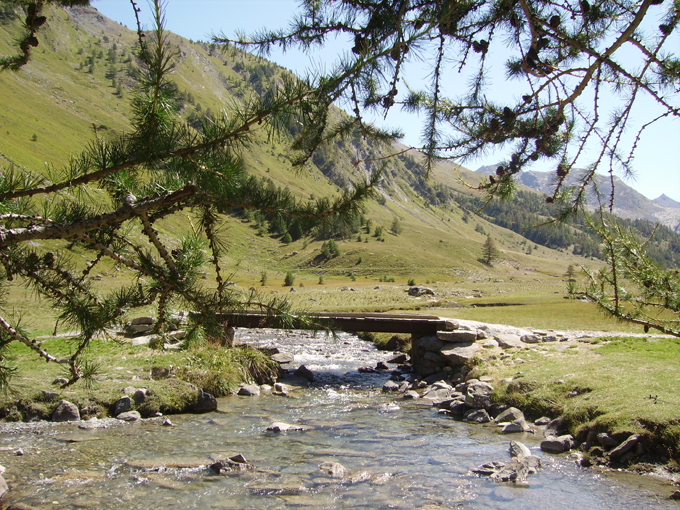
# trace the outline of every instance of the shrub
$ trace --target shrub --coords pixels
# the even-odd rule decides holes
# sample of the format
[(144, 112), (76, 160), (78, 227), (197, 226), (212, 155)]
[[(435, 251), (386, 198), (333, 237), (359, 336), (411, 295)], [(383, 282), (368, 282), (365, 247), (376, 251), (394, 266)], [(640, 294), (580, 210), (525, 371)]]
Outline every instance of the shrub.
[(331, 240), (325, 241), (322, 245), (321, 250), (321, 254), (324, 259), (329, 260), (338, 257), (340, 254), (340, 250), (335, 240)]
[(390, 229), (391, 233), (396, 236), (398, 236), (403, 232), (403, 228), (401, 223), (397, 217), (395, 216), (393, 219)]
[(284, 286), (293, 286), (295, 278), (295, 277), (292, 272), (290, 272), (290, 271), (286, 273), (284, 280)]

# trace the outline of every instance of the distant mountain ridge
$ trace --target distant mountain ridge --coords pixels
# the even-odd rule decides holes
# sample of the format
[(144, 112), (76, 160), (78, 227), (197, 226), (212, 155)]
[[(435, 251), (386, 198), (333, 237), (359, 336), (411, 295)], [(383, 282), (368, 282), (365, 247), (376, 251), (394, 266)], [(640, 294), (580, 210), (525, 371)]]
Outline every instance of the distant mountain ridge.
[(663, 207), (676, 208), (680, 208), (680, 203), (672, 199), (664, 194), (663, 194), (652, 201)]
[[(680, 203), (664, 195), (652, 200), (647, 198), (615, 175), (611, 181), (608, 176), (599, 176), (597, 186), (603, 204), (608, 204), (611, 194), (612, 184), (614, 188), (614, 214), (626, 219), (643, 219), (664, 224), (676, 232), (680, 232)], [(554, 176), (551, 172), (528, 171), (521, 171), (516, 176), (517, 181), (526, 186), (547, 194), (552, 192), (554, 181)], [(495, 173), (497, 165), (486, 165), (477, 169), (478, 174), (491, 175)], [(589, 197), (589, 206), (595, 210), (599, 205), (596, 192), (591, 186)], [(577, 182), (579, 175), (571, 173), (567, 181), (567, 185), (573, 185)]]

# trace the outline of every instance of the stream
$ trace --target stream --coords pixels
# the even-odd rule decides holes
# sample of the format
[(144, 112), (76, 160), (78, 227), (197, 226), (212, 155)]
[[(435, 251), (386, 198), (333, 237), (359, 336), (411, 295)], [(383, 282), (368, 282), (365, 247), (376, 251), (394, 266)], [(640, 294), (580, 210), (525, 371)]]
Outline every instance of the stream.
[[(566, 455), (550, 456), (537, 449), (541, 438), (528, 434), (499, 435), (492, 427), (466, 424), (438, 414), (436, 409), (380, 392), (390, 373), (359, 373), (357, 369), (394, 357), (351, 335), (342, 333), (335, 338), (301, 332), (239, 330), (237, 338), (250, 344), (265, 347), (276, 346), (295, 355), (295, 365), (304, 364), (316, 374), (315, 384), (292, 391), (290, 397), (221, 397), (217, 413), (169, 416), (175, 427), (162, 426), (163, 418), (129, 423), (103, 419), (108, 427), (82, 431), (76, 424), (0, 424), (0, 463), (8, 468), (5, 475), (12, 499), (36, 508), (95, 509), (289, 509), (481, 509), (679, 509), (679, 504), (665, 498), (670, 491), (655, 478), (581, 468)], [(508, 444), (511, 439), (524, 442), (542, 460), (543, 468), (529, 478), (528, 488), (502, 484), (471, 473), (470, 469), (490, 461), (509, 461)], [(208, 467), (212, 462), (241, 453), (255, 469), (217, 474)], [(323, 462), (338, 462), (351, 471), (345, 478), (333, 478), (318, 468)], [(311, 426), (311, 430), (283, 433), (265, 431), (273, 421)], [(13, 454), (20, 447), (24, 456)]]

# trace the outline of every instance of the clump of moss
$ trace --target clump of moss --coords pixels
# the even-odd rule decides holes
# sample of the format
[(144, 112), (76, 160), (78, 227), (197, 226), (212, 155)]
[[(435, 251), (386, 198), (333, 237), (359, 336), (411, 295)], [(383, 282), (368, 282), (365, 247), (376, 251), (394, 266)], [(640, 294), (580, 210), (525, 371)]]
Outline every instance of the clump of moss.
[(189, 412), (198, 399), (199, 393), (195, 387), (184, 381), (174, 378), (171, 378), (160, 381), (153, 381), (149, 383), (149, 389), (146, 400), (134, 408), (144, 417), (154, 416), (156, 413), (169, 414), (173, 414)]
[(411, 349), (411, 342), (410, 337), (388, 333), (362, 332), (357, 335), (363, 340), (368, 341), (376, 345), (379, 350), (407, 352)]

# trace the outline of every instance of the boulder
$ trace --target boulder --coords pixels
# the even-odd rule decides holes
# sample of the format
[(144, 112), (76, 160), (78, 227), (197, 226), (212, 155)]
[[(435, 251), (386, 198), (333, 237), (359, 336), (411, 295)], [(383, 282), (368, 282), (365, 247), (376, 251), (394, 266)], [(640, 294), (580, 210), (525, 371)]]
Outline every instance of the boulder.
[(407, 291), (410, 296), (414, 296), (431, 295), (435, 295), (433, 289), (425, 287), (419, 286), (412, 286)]
[(609, 455), (612, 461), (619, 461), (625, 453), (632, 449), (639, 441), (639, 435), (632, 435), (629, 437), (618, 446), (611, 451)]
[(512, 457), (528, 457), (532, 455), (529, 448), (521, 442), (515, 441), (511, 441), (509, 450)]
[(561, 416), (550, 421), (546, 427), (544, 431), (544, 437), (559, 436), (565, 434), (568, 430), (565, 418)]
[(503, 404), (494, 403), (488, 410), (490, 416), (495, 419), (496, 418), (503, 412), (509, 408), (510, 406)]
[(280, 364), (290, 363), (294, 362), (294, 355), (289, 353), (281, 352), (279, 353), (273, 354), (271, 357), (272, 360)]
[(133, 335), (147, 332), (153, 329), (154, 326), (151, 324), (139, 324), (137, 325), (131, 325), (126, 328), (126, 333)]
[(417, 346), (422, 348), (428, 351), (439, 351), (443, 347), (444, 343), (436, 336), (427, 335), (420, 337), (417, 341)]
[(527, 457), (515, 457), (506, 465), (501, 469), (490, 476), (494, 481), (503, 482), (513, 482), (518, 485), (527, 485), (527, 478), (529, 474), (534, 474), (541, 465), (539, 457), (531, 455)]
[(122, 413), (132, 410), (132, 399), (127, 395), (122, 397), (115, 403), (114, 407), (113, 416), (117, 416)]
[(552, 421), (550, 417), (544, 416), (539, 418), (534, 421), (534, 424), (538, 426), (542, 426), (547, 425)]
[(291, 389), (286, 385), (282, 383), (278, 382), (276, 383), (275, 383), (273, 387), (274, 391), (285, 392), (287, 392)]
[(615, 446), (619, 444), (617, 440), (611, 437), (609, 434), (605, 433), (601, 433), (597, 434), (596, 439), (599, 444), (604, 447), (610, 447)]
[(152, 335), (139, 336), (131, 339), (131, 345), (133, 346), (148, 345), (157, 340), (159, 336), (155, 334), (150, 334)]
[(424, 353), (423, 358), (422, 358), (424, 362), (428, 362), (434, 366), (441, 367), (446, 366), (447, 362), (446, 358), (443, 357), (440, 352), (436, 351), (429, 351), (429, 350)]
[(499, 346), (505, 349), (514, 348), (520, 348), (524, 345), (519, 335), (511, 334), (500, 334), (493, 337), (498, 342)]
[(414, 400), (420, 398), (419, 394), (414, 390), (409, 390), (404, 393), (403, 398), (403, 399), (408, 400), (412, 399)]
[(437, 338), (443, 342), (458, 343), (471, 343), (477, 340), (478, 336), (477, 331), (456, 330), (452, 331), (441, 331), (437, 332)]
[(246, 461), (245, 457), (241, 454), (238, 454), (229, 458), (218, 460), (209, 466), (212, 470), (219, 474), (223, 471), (229, 472), (250, 470), (254, 469), (254, 466)]
[(521, 419), (524, 419), (524, 415), (522, 411), (514, 407), (510, 407), (497, 415), (494, 421), (498, 423), (505, 422), (510, 422)]
[(540, 343), (543, 339), (539, 336), (534, 334), (526, 334), (521, 337), (520, 340), (525, 343), (532, 344)]
[(140, 388), (135, 391), (133, 395), (133, 399), (137, 405), (144, 403), (146, 401), (148, 394), (148, 389), (144, 388)]
[(563, 435), (556, 437), (550, 437), (542, 441), (540, 445), (541, 450), (549, 453), (553, 453), (557, 454), (562, 453), (568, 451), (574, 447), (576, 443), (572, 435)]
[(449, 384), (442, 380), (440, 380), (433, 383), (432, 383), (429, 390), (427, 391), (432, 391), (440, 389), (445, 389), (449, 391), (454, 391), (454, 388)]
[(442, 388), (443, 389), (436, 389), (423, 394), (421, 398), (424, 400), (430, 400), (434, 406), (437, 406), (443, 402), (450, 399), (451, 395), (451, 390), (446, 389)]
[(386, 381), (382, 388), (383, 393), (384, 392), (395, 392), (399, 391), (400, 385), (400, 384), (392, 380), (387, 380), (389, 381)]
[(527, 421), (523, 418), (521, 418), (509, 423), (507, 423), (502, 427), (501, 432), (504, 433), (520, 433), (527, 432), (531, 430), (531, 428)]
[(463, 416), (464, 421), (478, 423), (487, 423), (491, 420), (486, 410), (482, 409), (471, 409), (466, 412)]
[(338, 462), (325, 462), (319, 465), (319, 469), (329, 475), (333, 478), (344, 478), (349, 475), (349, 470), (348, 470)]
[(199, 396), (196, 402), (192, 407), (192, 411), (196, 413), (202, 413), (216, 411), (217, 409), (217, 399), (212, 395), (201, 390), (199, 390)]
[(260, 396), (261, 392), (260, 387), (256, 384), (245, 384), (240, 387), (236, 395), (245, 396)]
[(388, 364), (397, 364), (397, 365), (406, 363), (410, 359), (408, 355), (404, 353), (403, 353), (394, 357), (387, 361)]
[(56, 422), (79, 421), (80, 419), (80, 413), (78, 407), (74, 404), (70, 402), (65, 400), (61, 400), (61, 401), (55, 410), (52, 415), (52, 421)]
[(488, 409), (492, 406), (491, 398), (494, 388), (489, 384), (484, 382), (478, 381), (467, 386), (465, 401), (466, 405), (475, 409)]
[(451, 366), (460, 365), (465, 365), (477, 355), (480, 348), (479, 344), (473, 343), (458, 344), (450, 343), (446, 343), (440, 350), (441, 354)]
[(311, 383), (312, 382), (314, 382), (315, 378), (314, 373), (310, 370), (304, 365), (302, 365), (294, 372), (294, 376), (302, 378), (306, 380)]
[(468, 409), (464, 402), (460, 400), (454, 400), (449, 404), (449, 408), (452, 416), (460, 417), (464, 416), (465, 413)]
[(125, 421), (137, 421), (141, 419), (141, 414), (137, 411), (128, 411), (120, 413), (116, 417), (117, 419)]
[(282, 422), (274, 422), (266, 429), (267, 431), (278, 432), (303, 431), (312, 430), (314, 427), (303, 425), (295, 425)]
[(488, 462), (476, 468), (473, 468), (471, 471), (477, 474), (488, 476), (500, 471), (506, 466), (506, 463), (497, 461)]
[(4, 478), (0, 474), (0, 498), (4, 497), (4, 496), (8, 491), (9, 489), (7, 484)]

